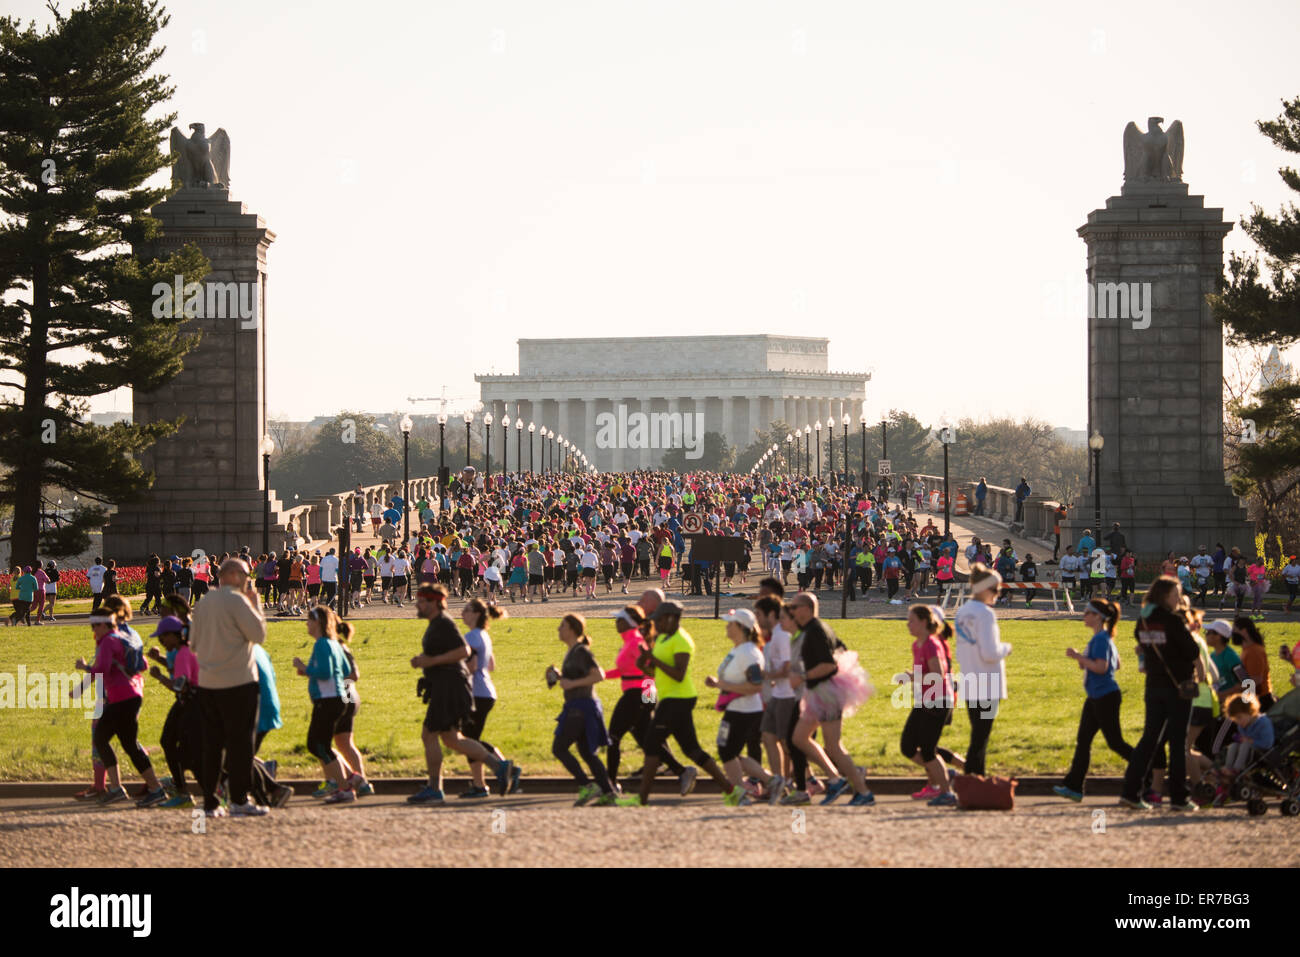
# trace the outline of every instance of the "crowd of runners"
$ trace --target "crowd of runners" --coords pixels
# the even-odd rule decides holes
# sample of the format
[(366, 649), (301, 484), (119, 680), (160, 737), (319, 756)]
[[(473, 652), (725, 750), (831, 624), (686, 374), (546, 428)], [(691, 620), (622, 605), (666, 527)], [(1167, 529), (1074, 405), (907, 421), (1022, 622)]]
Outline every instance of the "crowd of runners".
[[(488, 719), (496, 702), (491, 624), (507, 615), (507, 604), (618, 588), (630, 597), (595, 646), (585, 615), (565, 614), (557, 627), (563, 662), (544, 676), (562, 697), (551, 752), (576, 781), (579, 804), (644, 804), (662, 766), (687, 794), (701, 771), (718, 783), (727, 804), (832, 802), (850, 792), (855, 807), (874, 803), (863, 769), (843, 748), (841, 729), (873, 692), (867, 673), (819, 614), (818, 592), (884, 587), (886, 601), (911, 602), (905, 625), (913, 640), (910, 680), (917, 689), (900, 743), (901, 752), (925, 771), (927, 784), (912, 796), (936, 806), (953, 806), (956, 775), (982, 775), (999, 703), (1006, 699), (1009, 644), (1000, 640), (996, 611), (1004, 579), (1034, 560), (1004, 545), (996, 557), (977, 540), (967, 547), (969, 600), (950, 619), (938, 605), (916, 601), (928, 587), (953, 580), (958, 544), (924, 517), (848, 488), (722, 475), (646, 474), (523, 480), (496, 488), (455, 487), (437, 511), (420, 501), (418, 527), (406, 543), (386, 534), (380, 547), (352, 551), (344, 566), (335, 554), (235, 555), (174, 560), (187, 575), (166, 574), (167, 562), (150, 560), (145, 604), (162, 614), (153, 634), (164, 648), (146, 653), (126, 598), (100, 595), (90, 618), (96, 656), (76, 666), (102, 678), (103, 712), (93, 730), (95, 782), (82, 796), (110, 803), (127, 799), (111, 742), (115, 737), (144, 780), (139, 805), (190, 806), (185, 772), (197, 776), (208, 814), (262, 815), (292, 793), (256, 755), (266, 734), (282, 725), (276, 677), (263, 647), (268, 613), (303, 614), (312, 654), (293, 663), (313, 706), (306, 747), (322, 766), (321, 799), (342, 804), (374, 792), (352, 734), (362, 676), (350, 641), (358, 624), (339, 618), (340, 579), (352, 585), (352, 604), (412, 599), (426, 626), (420, 653), (410, 660), (426, 710), (422, 733), (429, 778), (411, 804), (443, 803), (443, 747), (467, 759), (472, 783), (460, 798), (488, 797), (520, 790), (520, 767), (489, 742)], [(1096, 731), (1128, 762), (1123, 802), (1147, 808), (1167, 789), (1171, 808), (1195, 810), (1189, 789), (1220, 804), (1229, 799), (1234, 776), (1295, 743), (1299, 692), (1275, 700), (1263, 637), (1251, 616), (1207, 623), (1175, 569), (1148, 587), (1134, 628), (1135, 651), (1146, 682), (1143, 738), (1131, 747), (1120, 734), (1117, 628), (1123, 610), (1097, 587), (1085, 594), (1086, 650), (1067, 652), (1084, 673), (1085, 698), (1074, 761), (1057, 794), (1079, 801)], [(731, 649), (720, 662), (700, 662), (670, 586), (696, 590), (716, 576), (733, 589), (754, 574), (757, 595), (725, 614)], [(692, 557), (681, 520), (688, 511), (704, 514), (706, 533), (743, 537), (762, 559), (761, 572), (742, 560), (719, 569)], [(171, 775), (157, 778), (137, 732), (147, 670), (173, 697), (160, 743)], [(703, 672), (723, 717), (713, 750), (698, 741), (693, 718)], [(939, 744), (955, 708), (965, 705), (971, 736), (964, 754)], [(635, 786), (620, 786), (621, 757), (629, 735), (643, 756)], [(622, 694), (607, 721), (595, 686), (617, 680)], [(447, 609), (452, 595), (464, 599), (459, 626)], [(640, 597), (630, 601), (632, 581), (642, 581)], [(1300, 651), (1279, 649), (1294, 667)]]

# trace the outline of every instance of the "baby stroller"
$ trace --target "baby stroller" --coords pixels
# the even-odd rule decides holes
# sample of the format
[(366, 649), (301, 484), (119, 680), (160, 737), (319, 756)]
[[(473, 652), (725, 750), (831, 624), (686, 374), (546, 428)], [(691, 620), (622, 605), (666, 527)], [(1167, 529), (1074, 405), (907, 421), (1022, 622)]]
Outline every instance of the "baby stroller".
[[(1285, 716), (1270, 717), (1274, 725), (1275, 735), (1274, 746), (1266, 751), (1252, 754), (1250, 762), (1230, 782), (1228, 793), (1233, 800), (1244, 801), (1249, 816), (1261, 816), (1267, 812), (1266, 797), (1281, 798), (1279, 809), (1284, 817), (1300, 816), (1300, 722)], [(1226, 752), (1226, 737), (1236, 728), (1231, 721), (1225, 721), (1215, 738), (1213, 759), (1216, 773), (1222, 769)], [(1212, 781), (1203, 779), (1195, 788), (1194, 799), (1204, 806), (1214, 800), (1216, 788)]]

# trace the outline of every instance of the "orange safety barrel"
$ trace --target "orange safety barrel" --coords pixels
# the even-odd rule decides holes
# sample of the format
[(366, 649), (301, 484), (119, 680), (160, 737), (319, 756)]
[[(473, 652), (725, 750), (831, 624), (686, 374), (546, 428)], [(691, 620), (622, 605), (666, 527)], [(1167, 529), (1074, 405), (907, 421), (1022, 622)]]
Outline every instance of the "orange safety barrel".
[(963, 491), (958, 491), (956, 498), (956, 504), (954, 514), (963, 516), (968, 514), (968, 502), (966, 493)]

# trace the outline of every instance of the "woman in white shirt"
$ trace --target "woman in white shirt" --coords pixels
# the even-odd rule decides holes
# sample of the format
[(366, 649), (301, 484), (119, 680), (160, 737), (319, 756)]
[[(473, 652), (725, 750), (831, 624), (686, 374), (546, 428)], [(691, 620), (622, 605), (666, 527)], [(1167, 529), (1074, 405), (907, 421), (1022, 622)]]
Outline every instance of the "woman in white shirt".
[(769, 774), (760, 763), (743, 754), (749, 745), (760, 740), (763, 712), (762, 685), (764, 666), (761, 636), (754, 613), (746, 609), (733, 609), (721, 617), (727, 622), (726, 633), (734, 646), (719, 665), (717, 677), (707, 675), (705, 685), (721, 692), (715, 707), (723, 713), (717, 737), (718, 759), (724, 774), (735, 790), (727, 798), (727, 803), (745, 805), (752, 803), (752, 796), (745, 790), (744, 778), (746, 774), (761, 780), (768, 791), (770, 803), (775, 805), (782, 796), (784, 781), (779, 775)]
[(961, 697), (966, 703), (971, 726), (971, 738), (964, 769), (969, 774), (984, 774), (987, 745), (1001, 700), (1007, 698), (1005, 661), (1013, 646), (1001, 641), (996, 616), (991, 607), (997, 598), (1003, 578), (995, 571), (977, 562), (971, 567), (970, 580), (971, 597), (955, 615), (956, 654), (961, 670), (960, 679)]

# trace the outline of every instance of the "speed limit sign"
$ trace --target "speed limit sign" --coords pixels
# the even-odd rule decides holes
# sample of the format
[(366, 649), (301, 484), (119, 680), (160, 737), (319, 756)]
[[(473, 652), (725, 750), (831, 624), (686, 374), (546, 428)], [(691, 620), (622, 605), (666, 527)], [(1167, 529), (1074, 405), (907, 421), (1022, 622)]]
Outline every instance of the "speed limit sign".
[(698, 534), (703, 531), (704, 523), (704, 517), (702, 513), (696, 512), (689, 512), (684, 515), (682, 525), (684, 534)]
[(887, 459), (880, 459), (878, 462), (878, 466), (877, 473), (883, 476), (887, 476), (891, 474), (891, 461)]

